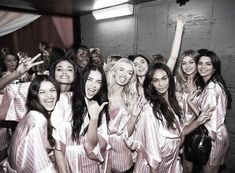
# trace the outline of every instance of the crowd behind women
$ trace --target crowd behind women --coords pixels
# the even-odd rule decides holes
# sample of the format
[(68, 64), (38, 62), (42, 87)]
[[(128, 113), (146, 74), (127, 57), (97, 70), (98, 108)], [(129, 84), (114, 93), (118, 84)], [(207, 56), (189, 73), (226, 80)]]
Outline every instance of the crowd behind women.
[(83, 45), (73, 45), (66, 51), (56, 47), (51, 48), (44, 42), (40, 42), (40, 53), (32, 58), (21, 52), (15, 53), (6, 48), (1, 49), (1, 72), (0, 85), (2, 101), (0, 107), (0, 119), (17, 121), (18, 125), (10, 140), (7, 129), (1, 128), (0, 133), (1, 137), (0, 142), (1, 170), (6, 172), (31, 173), (55, 172), (64, 173), (128, 172), (145, 173), (190, 173), (194, 171), (195, 164), (187, 159), (184, 153), (184, 142), (185, 136), (204, 123), (212, 140), (212, 146), (209, 158), (206, 164), (202, 166), (202, 173), (217, 173), (224, 163), (229, 143), (227, 130), (224, 123), (227, 109), (231, 107), (231, 96), (221, 75), (221, 65), (218, 56), (213, 52), (207, 49), (193, 50), (187, 50), (178, 58), (185, 20), (178, 16), (176, 31), (170, 56), (167, 61), (162, 55), (153, 54), (151, 61), (143, 55), (131, 55), (124, 58), (117, 54), (110, 55), (105, 63), (102, 51), (98, 48), (89, 48)]

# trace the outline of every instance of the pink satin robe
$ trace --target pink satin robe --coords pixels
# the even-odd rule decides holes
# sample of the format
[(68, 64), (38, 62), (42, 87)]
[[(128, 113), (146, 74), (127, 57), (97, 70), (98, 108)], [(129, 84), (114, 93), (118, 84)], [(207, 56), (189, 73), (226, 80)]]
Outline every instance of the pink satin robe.
[[(30, 83), (29, 81), (28, 83), (12, 84), (8, 85), (4, 90), (4, 94), (2, 99), (2, 103), (0, 105), (0, 120), (13, 120), (18, 121), (22, 119), (26, 113), (26, 106), (25, 106), (28, 90)], [(6, 129), (0, 129), (0, 151), (6, 149), (9, 144), (8, 138), (7, 131)]]
[(133, 165), (132, 153), (130, 149), (126, 144), (126, 140), (128, 140), (128, 138), (127, 125), (130, 118), (129, 114), (125, 108), (115, 108), (117, 109), (109, 110), (110, 119), (108, 127), (109, 131), (109, 142), (111, 146), (111, 150), (109, 152), (109, 166), (112, 171), (119, 172), (123, 172), (129, 170)]
[(0, 107), (0, 119), (11, 120), (19, 121), (20, 120), (25, 116), (27, 110), (25, 105), (27, 97), (29, 85), (30, 85), (30, 81), (26, 83), (12, 84), (8, 85), (5, 89), (3, 98), (2, 103)]
[[(61, 151), (65, 154), (65, 158), (67, 162), (67, 171), (70, 173), (94, 173), (105, 172), (106, 168), (107, 161), (105, 161), (106, 149), (108, 150), (109, 146), (108, 144), (107, 125), (106, 118), (104, 114), (102, 120), (100, 127), (97, 130), (99, 142), (92, 151), (88, 151), (84, 148), (87, 139), (87, 135), (83, 136), (82, 133), (89, 124), (89, 119), (88, 114), (86, 114), (83, 125), (82, 125), (78, 141), (72, 141), (72, 114), (71, 101), (72, 93), (61, 93), (60, 99), (57, 103), (56, 107), (52, 114), (51, 119), (52, 124), (55, 128), (53, 135), (56, 140), (61, 144)], [(96, 156), (95, 160), (90, 159), (87, 154), (92, 152)]]
[(212, 113), (211, 119), (205, 125), (205, 126), (208, 130), (212, 139), (212, 149), (210, 155), (209, 162), (208, 160), (208, 165), (213, 166), (218, 166), (223, 164), (225, 158), (229, 143), (228, 134), (227, 129), (224, 123), (226, 114), (227, 106), (227, 101), (226, 96), (222, 88), (218, 83), (214, 82), (211, 81), (207, 86), (202, 92), (197, 104), (199, 110), (204, 110), (209, 104), (210, 108), (215, 107), (215, 109)]
[(176, 130), (168, 129), (166, 125), (166, 121), (162, 115), (163, 123), (154, 116), (152, 108), (148, 102), (145, 107), (141, 113), (135, 135), (134, 135), (131, 147), (132, 149), (137, 150), (138, 156), (137, 154), (137, 159), (134, 170), (135, 173), (151, 173), (151, 167), (155, 169), (160, 173), (162, 172), (167, 173), (180, 173), (183, 171), (180, 162), (179, 153), (179, 149), (182, 142), (181, 137), (182, 128), (176, 116), (177, 123), (174, 124)]
[(10, 166), (19, 173), (55, 173), (56, 170), (52, 162), (49, 158), (48, 152), (47, 152), (50, 147), (49, 143), (47, 139), (47, 121), (45, 117), (40, 113), (36, 111), (31, 111), (26, 114), (24, 118), (20, 121), (12, 138), (10, 143), (9, 150), (9, 154), (8, 158)]

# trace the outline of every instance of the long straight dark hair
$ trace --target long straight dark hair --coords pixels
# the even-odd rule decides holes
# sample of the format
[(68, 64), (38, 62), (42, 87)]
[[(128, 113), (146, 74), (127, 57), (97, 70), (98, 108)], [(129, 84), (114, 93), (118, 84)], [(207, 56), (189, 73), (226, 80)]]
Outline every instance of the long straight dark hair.
[(55, 87), (57, 94), (57, 100), (55, 101), (58, 101), (60, 96), (60, 88), (56, 80), (49, 76), (45, 75), (37, 75), (32, 81), (29, 87), (29, 89), (26, 102), (26, 106), (28, 110), (28, 112), (32, 110), (39, 112), (46, 118), (48, 123), (47, 124), (48, 135), (47, 137), (51, 147), (55, 146), (55, 141), (52, 135), (52, 133), (53, 127), (52, 127), (50, 119), (51, 113), (48, 112), (41, 104), (39, 100), (38, 93), (42, 82), (44, 81), (48, 81), (52, 83)]
[[(98, 71), (101, 73), (102, 79), (100, 91), (91, 99), (97, 101), (100, 106), (103, 102), (108, 102), (108, 93), (106, 77), (104, 71), (102, 67), (97, 65), (91, 64), (84, 73), (81, 79), (77, 77), (75, 81), (75, 86), (72, 98), (72, 108), (73, 114), (72, 118), (73, 122), (72, 127), (72, 139), (75, 140), (79, 138), (80, 130), (81, 132), (81, 127), (84, 121), (84, 115), (87, 111), (85, 100), (86, 95), (85, 94), (85, 85), (87, 81), (89, 75), (91, 71)], [(103, 109), (99, 115), (98, 123), (98, 127), (100, 126), (103, 114), (105, 113), (107, 122), (109, 121), (108, 106), (109, 105), (105, 105)], [(86, 131), (87, 133), (87, 127), (83, 133), (85, 135)]]
[(198, 77), (198, 82), (197, 80), (196, 85), (202, 88), (203, 89), (207, 86), (210, 81), (216, 82), (217, 83), (221, 86), (225, 93), (227, 98), (227, 108), (230, 109), (231, 107), (232, 98), (231, 94), (227, 88), (226, 84), (221, 74), (221, 63), (217, 55), (213, 52), (205, 49), (206, 50), (201, 51), (196, 59), (196, 63), (198, 66), (198, 63), (201, 57), (204, 56), (209, 57), (214, 68), (214, 71), (211, 77), (207, 82), (207, 83), (204, 82), (202, 77), (197, 73)]
[[(150, 68), (146, 76), (144, 83), (144, 91), (146, 99), (150, 101), (150, 102), (153, 106), (153, 112), (156, 118), (162, 121), (163, 119), (159, 115), (159, 113), (163, 115), (166, 120), (168, 128), (175, 129), (173, 125), (174, 121), (175, 123), (175, 118), (174, 113), (178, 116), (178, 117), (181, 122), (181, 109), (176, 98), (175, 91), (175, 84), (173, 76), (168, 66), (162, 63), (157, 63), (150, 67)], [(174, 112), (172, 112), (167, 102), (163, 96), (156, 90), (152, 83), (153, 81), (153, 76), (156, 70), (160, 69), (164, 71), (165, 71), (169, 80), (168, 97), (169, 103)]]

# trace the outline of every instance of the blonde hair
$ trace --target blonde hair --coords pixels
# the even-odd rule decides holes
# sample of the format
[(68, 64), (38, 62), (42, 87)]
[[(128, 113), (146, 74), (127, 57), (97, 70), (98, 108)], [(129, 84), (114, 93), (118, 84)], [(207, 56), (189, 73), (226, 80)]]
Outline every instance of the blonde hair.
[(133, 104), (137, 98), (137, 93), (136, 84), (137, 80), (136, 73), (133, 62), (128, 59), (124, 58), (121, 58), (121, 59), (115, 62), (108, 65), (106, 69), (106, 73), (108, 88), (108, 94), (109, 98), (112, 97), (113, 93), (115, 93), (115, 87), (114, 87), (116, 83), (115, 78), (115, 73), (117, 69), (120, 65), (122, 63), (126, 63), (131, 65), (133, 70), (133, 73), (131, 78), (129, 82), (123, 87), (122, 96), (124, 103), (127, 109), (127, 110), (131, 110)]
[(192, 57), (192, 58), (195, 62), (196, 64), (196, 59), (198, 55), (198, 53), (196, 51), (192, 50), (188, 50), (184, 51), (179, 61), (177, 68), (176, 75), (176, 79), (177, 85), (176, 90), (179, 92), (188, 92), (187, 80), (188, 80), (187, 76), (185, 74), (182, 69), (182, 60), (187, 56)]

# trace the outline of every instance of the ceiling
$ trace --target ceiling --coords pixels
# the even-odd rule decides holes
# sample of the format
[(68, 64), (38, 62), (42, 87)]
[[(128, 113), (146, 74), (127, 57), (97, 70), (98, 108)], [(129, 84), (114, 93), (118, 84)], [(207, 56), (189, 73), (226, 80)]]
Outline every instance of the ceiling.
[[(83, 15), (91, 13), (92, 10), (94, 5), (97, 0), (0, 0), (0, 10), (19, 11), (34, 13), (49, 15), (59, 15), (66, 16)], [(152, 0), (129, 0), (129, 3), (136, 5), (137, 4), (146, 2), (150, 1), (154, 1)]]

